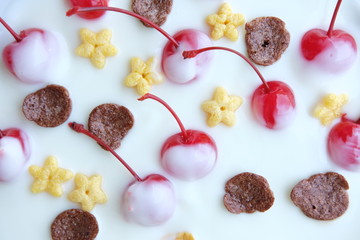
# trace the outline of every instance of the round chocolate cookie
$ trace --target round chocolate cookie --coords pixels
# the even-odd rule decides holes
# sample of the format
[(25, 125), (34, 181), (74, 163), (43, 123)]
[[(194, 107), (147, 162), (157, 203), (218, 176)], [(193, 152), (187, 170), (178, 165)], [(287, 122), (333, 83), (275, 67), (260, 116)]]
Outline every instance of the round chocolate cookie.
[(53, 222), (51, 226), (51, 235), (53, 240), (90, 240), (95, 239), (99, 231), (98, 224), (96, 218), (91, 213), (84, 211), (80, 209), (71, 209), (63, 212), (58, 215)]
[(72, 105), (69, 93), (66, 88), (58, 85), (48, 85), (48, 86), (26, 96), (23, 102), (22, 109), (25, 116), (28, 120), (33, 121), (40, 126), (45, 127), (55, 127), (60, 125), (68, 119), (72, 109)]
[(119, 147), (121, 143), (121, 140), (125, 137), (129, 130), (133, 127), (134, 119), (132, 114), (126, 107), (115, 104), (108, 103), (100, 105), (93, 109), (89, 116), (88, 125), (89, 131), (98, 137), (102, 140), (113, 149), (115, 149)]
[[(146, 18), (154, 23), (159, 26), (160, 26), (165, 23), (166, 20), (168, 15), (171, 11), (173, 2), (172, 0), (133, 0), (132, 3), (132, 11)], [(148, 27), (152, 27), (151, 26), (143, 22), (144, 25)]]
[(271, 65), (279, 59), (288, 46), (290, 41), (290, 36), (289, 32), (285, 29), (285, 23), (281, 19), (274, 17), (259, 17), (245, 24), (245, 28), (246, 32), (245, 37), (248, 55), (251, 60), (257, 64), (265, 66)]
[(301, 181), (293, 188), (290, 196), (294, 204), (301, 209), (306, 216), (319, 220), (332, 220), (344, 214), (347, 209), (349, 204), (349, 200), (347, 191), (349, 187), (348, 183), (342, 175), (334, 172), (329, 172), (324, 174), (317, 174)]
[(231, 213), (235, 213), (237, 214), (245, 212), (246, 213), (252, 213), (256, 211), (264, 212), (268, 210), (273, 204), (275, 199), (269, 185), (267, 181), (264, 177), (249, 172), (245, 172), (235, 176), (227, 181), (225, 188), (226, 195), (225, 193), (223, 200), (225, 206)]

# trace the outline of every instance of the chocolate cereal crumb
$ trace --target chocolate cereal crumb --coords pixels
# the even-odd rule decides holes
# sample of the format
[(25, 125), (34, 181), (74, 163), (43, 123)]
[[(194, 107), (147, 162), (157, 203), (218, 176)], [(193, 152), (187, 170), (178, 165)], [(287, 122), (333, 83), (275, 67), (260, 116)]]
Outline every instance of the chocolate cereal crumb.
[(95, 239), (97, 235), (99, 230), (97, 221), (94, 215), (88, 212), (78, 209), (71, 209), (63, 212), (58, 215), (53, 222), (51, 226), (51, 235), (53, 240), (90, 240)]
[(305, 215), (311, 218), (319, 220), (332, 220), (339, 217), (344, 214), (348, 207), (349, 203), (349, 199), (347, 191), (349, 187), (348, 183), (342, 175), (334, 172), (329, 172), (324, 174), (317, 174), (301, 181), (292, 189), (291, 198), (294, 204), (302, 210)]
[(108, 103), (100, 105), (93, 109), (89, 116), (88, 125), (89, 131), (91, 132), (102, 140), (113, 149), (118, 148), (121, 144), (121, 140), (125, 137), (129, 130), (133, 127), (134, 119), (132, 114), (126, 107), (115, 104)]
[(256, 211), (264, 212), (268, 210), (273, 204), (275, 199), (268, 183), (265, 178), (253, 173), (245, 172), (235, 176), (227, 181), (225, 188), (226, 195), (225, 193), (223, 200), (225, 206), (231, 213), (235, 213), (237, 214), (245, 212), (246, 213), (252, 213)]
[(33, 121), (40, 126), (45, 127), (55, 127), (60, 125), (68, 119), (72, 109), (72, 105), (68, 90), (62, 86), (56, 85), (48, 85), (48, 86), (26, 96), (22, 106), (22, 110), (25, 116), (28, 120)]
[(245, 24), (245, 28), (246, 32), (245, 37), (248, 55), (251, 60), (257, 64), (261, 65), (266, 66), (270, 65), (279, 60), (281, 56), (288, 46), (290, 41), (290, 36), (289, 32), (285, 29), (285, 23), (281, 19), (274, 17), (259, 17)]
[[(169, 13), (170, 13), (172, 8), (173, 2), (172, 0), (133, 0), (132, 3), (132, 11), (146, 18), (154, 23), (159, 26), (163, 25), (165, 22)], [(152, 27), (146, 23), (142, 23), (147, 27)]]

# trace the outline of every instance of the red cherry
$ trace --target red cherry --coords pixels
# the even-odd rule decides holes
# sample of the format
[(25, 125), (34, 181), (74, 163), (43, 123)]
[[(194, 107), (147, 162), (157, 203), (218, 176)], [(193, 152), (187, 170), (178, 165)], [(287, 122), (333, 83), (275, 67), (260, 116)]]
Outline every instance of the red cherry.
[(337, 14), (339, 10), (342, 0), (338, 0), (328, 31), (320, 29), (312, 29), (305, 33), (301, 41), (301, 51), (305, 59), (312, 62), (322, 69), (333, 72), (338, 72), (343, 71), (350, 67), (355, 60), (357, 51), (357, 47), (355, 39), (348, 33), (342, 30), (333, 30)]
[(211, 46), (212, 42), (206, 34), (197, 30), (191, 29), (187, 29), (179, 32), (173, 37), (155, 24), (142, 16), (132, 12), (123, 9), (111, 7), (98, 7), (84, 8), (76, 7), (67, 11), (66, 15), (69, 16), (76, 14), (97, 11), (113, 11), (123, 13), (139, 19), (151, 26), (169, 39), (163, 50), (162, 59), (162, 68), (167, 79), (173, 82), (181, 84), (187, 83), (200, 78), (208, 66), (212, 58), (212, 54), (208, 53), (194, 59), (183, 60), (181, 53), (185, 50), (191, 50)]
[(343, 117), (341, 122), (335, 125), (331, 130), (328, 136), (327, 148), (331, 159), (334, 163), (343, 168), (352, 171), (359, 170), (360, 164), (360, 121), (355, 122)]
[(216, 163), (217, 155), (217, 148), (214, 140), (204, 132), (196, 130), (186, 130), (179, 118), (171, 107), (163, 100), (153, 95), (148, 93), (137, 100), (142, 101), (149, 98), (157, 101), (164, 105), (169, 110), (176, 120), (181, 130), (182, 131), (169, 137), (162, 146), (161, 153), (161, 164), (168, 173), (180, 179), (187, 180), (195, 180), (203, 177), (210, 173)]
[(263, 125), (271, 129), (280, 129), (285, 127), (291, 123), (295, 115), (295, 99), (292, 91), (288, 85), (279, 81), (273, 81), (267, 82), (253, 63), (246, 57), (242, 54), (230, 48), (218, 47), (211, 47), (207, 48), (204, 48), (191, 51), (184, 51), (183, 54), (184, 58), (191, 58), (203, 52), (213, 50), (222, 50), (234, 53), (244, 59), (253, 69), (261, 79), (262, 83), (254, 92), (252, 98), (252, 110), (257, 120)]
[(7, 45), (3, 51), (3, 61), (8, 70), (21, 81), (27, 83), (51, 82), (60, 80), (68, 67), (68, 52), (67, 46), (63, 38), (57, 33), (36, 28), (25, 29), (18, 34), (0, 17), (0, 22), (9, 32), (13, 36), (15, 40), (14, 42)]
[(123, 194), (123, 200), (122, 209), (126, 219), (141, 225), (150, 226), (160, 225), (170, 219), (174, 212), (176, 204), (174, 186), (167, 178), (158, 174), (151, 174), (143, 179), (139, 177), (135, 171), (112, 149), (98, 137), (85, 129), (83, 125), (73, 122), (69, 123), (69, 127), (75, 131), (86, 135), (93, 139), (106, 150), (112, 153), (134, 177), (136, 180), (130, 183)]
[(13, 180), (21, 171), (30, 158), (31, 153), (31, 149), (30, 142), (28, 135), (24, 131), (17, 128), (8, 128), (10, 129), (0, 130), (0, 182)]
[[(70, 0), (71, 3), (73, 7), (107, 7), (108, 5), (109, 0)], [(93, 11), (95, 12), (78, 13), (78, 16), (85, 19), (95, 19), (100, 17), (104, 15), (105, 12), (103, 11)]]

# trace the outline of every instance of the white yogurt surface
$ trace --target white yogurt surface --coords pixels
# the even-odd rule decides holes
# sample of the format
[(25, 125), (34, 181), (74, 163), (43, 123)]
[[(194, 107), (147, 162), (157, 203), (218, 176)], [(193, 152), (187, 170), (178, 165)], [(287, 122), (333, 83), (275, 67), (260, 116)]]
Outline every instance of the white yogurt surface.
[[(135, 124), (116, 151), (143, 177), (155, 172), (164, 175), (173, 183), (177, 198), (177, 203), (174, 215), (163, 226), (147, 227), (127, 222), (121, 213), (121, 195), (133, 178), (119, 162), (90, 139), (73, 131), (65, 124), (55, 128), (43, 128), (26, 120), (21, 111), (22, 102), (26, 95), (41, 88), (47, 84), (28, 85), (20, 82), (0, 63), (0, 106), (1, 111), (0, 129), (15, 127), (24, 128), (32, 138), (34, 147), (30, 161), (32, 165), (42, 166), (47, 156), (54, 155), (58, 160), (60, 167), (88, 175), (99, 174), (103, 177), (103, 189), (108, 198), (108, 203), (96, 205), (92, 212), (99, 222), (99, 233), (97, 239), (161, 240), (174, 233), (186, 231), (191, 232), (197, 240), (275, 239), (280, 240), (301, 240), (314, 238), (351, 240), (360, 239), (360, 228), (356, 226), (360, 219), (360, 173), (343, 170), (331, 162), (326, 149), (326, 138), (331, 128), (338, 120), (325, 127), (310, 114), (322, 96), (328, 93), (349, 94), (349, 102), (344, 109), (350, 119), (358, 119), (360, 115), (360, 62), (358, 53), (354, 64), (346, 72), (334, 74), (318, 70), (302, 58), (299, 45), (303, 34), (312, 27), (327, 29), (337, 0), (318, 1), (258, 0), (228, 0), (234, 12), (245, 14), (247, 22), (259, 16), (276, 16), (284, 21), (291, 36), (290, 45), (279, 61), (269, 67), (258, 67), (266, 79), (283, 81), (293, 89), (296, 100), (296, 115), (292, 125), (277, 131), (265, 128), (254, 119), (250, 106), (252, 93), (261, 82), (250, 66), (237, 56), (226, 52), (214, 51), (212, 66), (203, 78), (186, 85), (181, 85), (168, 81), (152, 87), (152, 93), (166, 100), (180, 117), (186, 128), (204, 131), (216, 141), (218, 152), (217, 162), (210, 174), (199, 180), (191, 182), (179, 180), (167, 174), (162, 168), (160, 162), (160, 150), (165, 140), (179, 130), (171, 115), (161, 106), (149, 101), (139, 102), (136, 90), (124, 86), (124, 79), (130, 72), (130, 61), (133, 56), (145, 60), (154, 55), (160, 61), (162, 49), (167, 41), (161, 34), (152, 29), (144, 27), (139, 21), (127, 16), (108, 11), (100, 20), (86, 21), (75, 16), (66, 18), (65, 12), (71, 6), (65, 1), (34, 0), (30, 1), (0, 0), (0, 15), (17, 31), (35, 27), (55, 31), (64, 37), (70, 52), (70, 68), (60, 80), (54, 82), (62, 85), (68, 89), (73, 102), (73, 110), (68, 120), (87, 124), (88, 115), (93, 108), (101, 104), (111, 102), (126, 106), (134, 114)], [(74, 189), (74, 180), (63, 184), (64, 196), (56, 198), (47, 193), (32, 194), (30, 190), (33, 178), (25, 171), (16, 181), (0, 185), (0, 239), (50, 239), (50, 225), (57, 215), (66, 209), (79, 208), (78, 204), (69, 201), (66, 195)], [(326, 222), (313, 220), (305, 216), (290, 200), (290, 191), (297, 182), (314, 174), (328, 171), (335, 171), (345, 176), (349, 183), (350, 206), (347, 212), (337, 220)], [(237, 215), (229, 213), (222, 204), (225, 182), (235, 175), (245, 171), (259, 174), (267, 179), (275, 197), (274, 205), (265, 213), (243, 214)], [(206, 16), (217, 12), (222, 1), (195, 0), (174, 1), (172, 11), (163, 27), (170, 35), (187, 28), (194, 28), (210, 34), (210, 29), (205, 22)], [(112, 42), (119, 50), (118, 55), (107, 59), (105, 68), (101, 70), (94, 68), (88, 59), (76, 56), (73, 52), (80, 43), (79, 30), (85, 27), (96, 32), (108, 27), (113, 33)], [(225, 87), (230, 95), (239, 95), (245, 100), (236, 113), (237, 123), (232, 127), (220, 125), (210, 129), (206, 124), (206, 115), (201, 109), (202, 102), (211, 99), (214, 89), (219, 86)], [(344, 0), (335, 27), (350, 32), (360, 45), (360, 9), (359, 1)], [(243, 26), (239, 28), (240, 36), (236, 43), (225, 39), (214, 41), (214, 45), (229, 47), (245, 53), (244, 36), (245, 32)], [(13, 41), (5, 29), (0, 26), (0, 48)], [(131, 2), (110, 0), (111, 6), (129, 9)]]

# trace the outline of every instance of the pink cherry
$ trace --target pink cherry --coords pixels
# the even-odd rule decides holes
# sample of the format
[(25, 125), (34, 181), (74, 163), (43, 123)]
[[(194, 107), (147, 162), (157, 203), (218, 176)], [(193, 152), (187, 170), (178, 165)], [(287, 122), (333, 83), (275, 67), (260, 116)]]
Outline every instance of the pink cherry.
[(207, 69), (214, 55), (209, 52), (203, 54), (191, 59), (184, 59), (182, 55), (182, 51), (197, 49), (212, 46), (212, 42), (206, 34), (197, 30), (190, 29), (186, 29), (179, 32), (174, 35), (174, 38), (178, 45), (177, 47), (172, 41), (168, 41), (163, 50), (162, 59), (162, 69), (168, 80), (173, 82), (182, 84), (187, 83), (200, 78)]
[(289, 125), (295, 117), (295, 99), (292, 91), (288, 85), (279, 81), (273, 81), (267, 82), (258, 69), (246, 56), (239, 52), (230, 48), (213, 46), (215, 47), (204, 48), (188, 51), (184, 51), (182, 54), (185, 59), (192, 58), (202, 53), (213, 50), (221, 50), (233, 53), (237, 55), (247, 62), (253, 69), (256, 72), (262, 83), (255, 91), (252, 96), (252, 110), (257, 120), (263, 125), (271, 129), (280, 129)]
[(210, 136), (203, 132), (195, 130), (186, 130), (186, 136), (185, 138), (182, 132), (173, 135), (166, 140), (161, 150), (161, 164), (168, 173), (180, 179), (187, 180), (194, 180), (202, 178), (212, 171), (215, 165), (217, 157), (217, 150), (215, 142)]
[(14, 37), (16, 41), (7, 45), (3, 51), (3, 60), (5, 65), (11, 73), (17, 77), (22, 82), (31, 84), (45, 82), (56, 82), (60, 80), (67, 71), (69, 60), (69, 54), (66, 42), (65, 41), (62, 36), (55, 32), (42, 30), (43, 29), (33, 28), (21, 31), (20, 34), (16, 34), (4, 20), (0, 17), (0, 21)]
[(305, 33), (301, 41), (301, 51), (305, 59), (317, 65), (321, 69), (332, 72), (339, 72), (344, 71), (352, 65), (356, 58), (357, 51), (357, 47), (355, 39), (348, 33), (342, 30), (333, 30), (337, 14), (340, 7), (342, 1), (338, 0), (330, 25), (328, 31), (325, 31), (321, 29), (312, 29)]
[(341, 122), (335, 125), (331, 130), (328, 136), (327, 146), (330, 157), (333, 162), (339, 166), (345, 169), (354, 171), (359, 170), (360, 162), (360, 127), (359, 122), (354, 122), (345, 118), (343, 118)]
[(283, 82), (277, 81), (267, 81), (268, 88), (263, 84), (258, 87), (255, 91), (252, 96), (252, 109), (256, 119), (263, 125), (271, 129), (279, 129), (283, 128), (287, 126), (293, 121), (295, 114), (295, 99), (292, 91), (288, 85)]
[[(70, 0), (71, 3), (73, 7), (103, 7), (108, 6), (108, 4), (109, 0)], [(104, 15), (105, 12), (103, 11), (95, 11), (91, 12), (83, 13), (78, 13), (78, 16), (85, 19), (95, 19), (100, 17)]]
[(68, 126), (75, 131), (84, 134), (93, 139), (106, 150), (112, 153), (130, 173), (134, 176), (135, 180), (128, 185), (123, 194), (122, 205), (122, 209), (126, 219), (141, 225), (150, 226), (154, 226), (162, 224), (169, 220), (172, 216), (175, 210), (176, 204), (176, 199), (173, 184), (168, 179), (161, 175), (157, 174), (151, 174), (143, 179), (139, 177), (139, 176), (118, 154), (99, 138), (84, 128), (82, 124), (71, 122)]
[(176, 205), (174, 188), (172, 183), (166, 178), (157, 174), (151, 174), (142, 181), (135, 181), (130, 184), (123, 195), (123, 202), (122, 209), (128, 221), (137, 223), (146, 226), (153, 226), (162, 224), (171, 218), (174, 212)]
[(210, 136), (203, 132), (195, 130), (185, 130), (184, 126), (175, 112), (166, 102), (152, 94), (147, 93), (137, 100), (142, 101), (149, 98), (157, 101), (167, 108), (176, 120), (182, 132), (170, 136), (165, 142), (161, 150), (161, 164), (167, 172), (173, 176), (183, 180), (196, 180), (205, 176), (211, 172), (215, 165), (217, 158), (217, 148), (214, 140)]
[(21, 172), (30, 158), (31, 150), (29, 138), (27, 134), (22, 130), (15, 128), (11, 128), (0, 131), (0, 182), (4, 182), (12, 180)]

